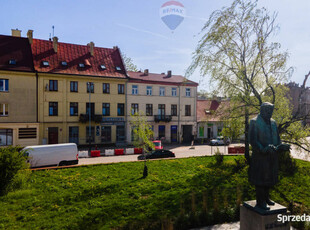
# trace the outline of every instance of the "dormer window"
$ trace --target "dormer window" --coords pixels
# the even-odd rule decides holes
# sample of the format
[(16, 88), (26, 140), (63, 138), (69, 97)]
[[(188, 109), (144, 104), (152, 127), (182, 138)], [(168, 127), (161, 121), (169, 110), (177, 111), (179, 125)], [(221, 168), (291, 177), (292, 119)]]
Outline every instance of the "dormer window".
[(16, 60), (14, 59), (10, 59), (9, 61), (9, 65), (16, 65)]
[(207, 114), (211, 114), (211, 111), (209, 110), (205, 110), (206, 115)]
[(61, 64), (62, 66), (67, 67), (68, 65), (69, 64), (65, 61), (62, 61)]
[(116, 70), (119, 71), (121, 71), (121, 67), (117, 66), (116, 65)]
[(85, 64), (83, 63), (79, 63), (79, 67), (81, 68), (85, 68)]
[(104, 65), (100, 65), (100, 68), (103, 70), (107, 69), (106, 68), (106, 66)]
[(48, 67), (49, 66), (49, 62), (47, 61), (42, 61), (42, 64), (44, 67)]

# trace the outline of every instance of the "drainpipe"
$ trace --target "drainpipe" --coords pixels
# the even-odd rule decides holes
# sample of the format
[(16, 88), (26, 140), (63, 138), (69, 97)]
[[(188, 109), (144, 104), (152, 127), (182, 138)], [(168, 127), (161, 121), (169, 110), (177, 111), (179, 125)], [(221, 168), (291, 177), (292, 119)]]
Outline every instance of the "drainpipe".
[(39, 72), (35, 71), (36, 79), (36, 120), (37, 124), (39, 119), (38, 118), (39, 114), (38, 116), (39, 113), (38, 108), (38, 95), (39, 97), (38, 92), (38, 73)]
[(179, 93), (179, 101), (178, 105), (179, 103), (178, 110), (179, 110), (178, 113), (178, 142), (181, 143), (180, 136), (181, 130), (180, 123), (181, 111), (181, 107), (180, 100), (181, 102), (181, 97), (180, 84), (178, 87), (179, 91), (178, 89)]
[(125, 106), (124, 111), (125, 109), (124, 113), (124, 117), (125, 121), (124, 119), (125, 125), (124, 123), (125, 138), (125, 142), (128, 143), (127, 140), (127, 91), (128, 83), (126, 80), (125, 85), (125, 104), (124, 108)]

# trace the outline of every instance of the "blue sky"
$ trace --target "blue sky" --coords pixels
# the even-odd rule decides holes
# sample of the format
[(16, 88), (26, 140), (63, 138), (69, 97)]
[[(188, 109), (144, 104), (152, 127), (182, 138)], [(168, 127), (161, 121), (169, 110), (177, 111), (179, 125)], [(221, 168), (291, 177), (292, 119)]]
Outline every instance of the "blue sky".
[[(60, 42), (80, 44), (86, 44), (93, 40), (96, 46), (105, 47), (112, 47), (116, 45), (128, 56), (132, 58), (135, 64), (142, 70), (148, 68), (150, 72), (161, 73), (171, 69), (174, 74), (184, 75), (186, 68), (190, 65), (193, 52), (199, 40), (199, 32), (212, 12), (223, 7), (231, 4), (232, 0), (179, 0), (185, 7), (187, 16), (177, 29), (172, 33), (168, 27), (160, 20), (159, 9), (167, 0), (92, 0), (85, 1), (79, 0), (55, 0), (51, 1), (43, 0), (17, 0), (9, 1), (2, 0), (0, 11), (0, 34), (11, 35), (11, 29), (16, 28), (22, 30), (22, 36), (26, 36), (27, 29), (34, 29), (34, 38), (48, 39), (54, 24), (55, 28), (55, 36), (58, 36)], [(259, 0), (259, 5), (267, 8), (270, 12), (277, 11), (278, 15), (277, 22), (281, 28), (275, 39), (280, 42), (284, 51), (288, 51), (291, 55), (287, 66), (293, 66), (295, 70), (291, 80), (301, 84), (305, 76), (310, 70), (310, 57), (309, 53), (310, 47), (310, 19), (308, 15), (310, 11), (310, 0)], [(202, 78), (197, 71), (190, 79), (200, 83), (199, 89), (209, 91), (207, 76)]]

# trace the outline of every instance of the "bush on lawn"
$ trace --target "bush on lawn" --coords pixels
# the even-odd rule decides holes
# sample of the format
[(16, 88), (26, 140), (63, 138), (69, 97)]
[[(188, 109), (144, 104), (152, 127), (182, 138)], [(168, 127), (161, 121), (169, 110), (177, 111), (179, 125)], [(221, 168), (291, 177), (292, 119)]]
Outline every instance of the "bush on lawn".
[(219, 148), (217, 146), (217, 149), (215, 153), (216, 166), (217, 165), (221, 165), (222, 164), (224, 159), (224, 155), (220, 152)]
[(27, 158), (22, 150), (20, 152), (20, 147), (8, 147), (4, 148), (0, 148), (0, 197), (8, 193), (8, 191), (13, 190), (20, 188), (29, 176), (30, 172), (26, 170), (30, 165), (26, 162)]
[(284, 152), (280, 152), (278, 156), (279, 156), (279, 169), (285, 176), (289, 176), (294, 174), (297, 170), (298, 168), (296, 164), (296, 161), (291, 157), (290, 152), (291, 151), (286, 151)]

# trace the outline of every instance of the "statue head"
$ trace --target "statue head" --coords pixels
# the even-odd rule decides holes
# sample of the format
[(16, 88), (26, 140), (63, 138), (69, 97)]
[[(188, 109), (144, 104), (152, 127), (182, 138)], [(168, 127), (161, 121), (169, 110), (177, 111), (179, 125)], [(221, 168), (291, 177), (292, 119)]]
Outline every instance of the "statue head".
[(260, 110), (260, 114), (264, 120), (271, 120), (269, 119), (273, 116), (272, 115), (274, 109), (274, 105), (268, 102), (265, 102), (261, 104)]

